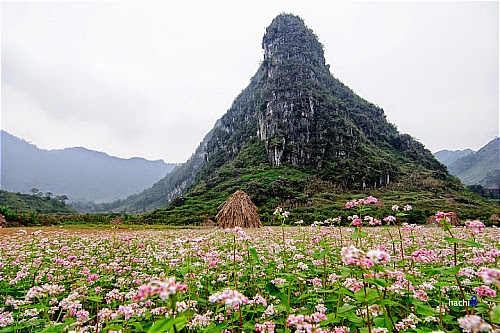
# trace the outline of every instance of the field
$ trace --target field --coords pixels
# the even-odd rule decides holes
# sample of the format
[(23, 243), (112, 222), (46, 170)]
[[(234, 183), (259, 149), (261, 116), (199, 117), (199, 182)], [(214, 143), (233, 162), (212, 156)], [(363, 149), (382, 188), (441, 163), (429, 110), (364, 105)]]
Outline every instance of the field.
[(2, 229), (0, 239), (0, 332), (364, 332), (480, 332), (499, 332), (500, 272), (498, 268), (500, 233), (497, 228), (486, 228), (475, 222), (463, 227), (416, 226), (403, 223), (404, 212), (397, 213), (391, 226), (371, 226), (379, 221), (352, 216), (354, 227), (337, 227), (335, 219), (309, 226), (288, 226), (285, 212), (276, 212), (284, 226), (245, 230), (239, 228), (224, 230), (214, 228), (134, 230), (50, 228), (34, 229)]

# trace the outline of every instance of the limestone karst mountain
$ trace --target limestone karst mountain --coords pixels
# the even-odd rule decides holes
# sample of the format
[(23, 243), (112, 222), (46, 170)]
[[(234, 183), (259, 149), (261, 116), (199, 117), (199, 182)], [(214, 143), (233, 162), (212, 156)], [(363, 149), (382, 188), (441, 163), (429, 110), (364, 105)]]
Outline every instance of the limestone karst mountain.
[(267, 209), (279, 203), (297, 207), (323, 206), (334, 201), (336, 193), (367, 190), (388, 192), (395, 191), (426, 191), (427, 198), (431, 194), (449, 195), (450, 191), (463, 190), (462, 186), (424, 146), (408, 135), (399, 133), (394, 125), (388, 122), (381, 108), (361, 98), (334, 76), (325, 62), (323, 47), (316, 36), (298, 16), (280, 13), (267, 28), (262, 43), (264, 58), (247, 87), (236, 98), (231, 107), (205, 138), (191, 158), (151, 188), (116, 204), (114, 210), (143, 211), (169, 206), (146, 217), (153, 219), (167, 219), (189, 223), (208, 218), (214, 219), (217, 209), (231, 193), (239, 189), (243, 189), (260, 209)]

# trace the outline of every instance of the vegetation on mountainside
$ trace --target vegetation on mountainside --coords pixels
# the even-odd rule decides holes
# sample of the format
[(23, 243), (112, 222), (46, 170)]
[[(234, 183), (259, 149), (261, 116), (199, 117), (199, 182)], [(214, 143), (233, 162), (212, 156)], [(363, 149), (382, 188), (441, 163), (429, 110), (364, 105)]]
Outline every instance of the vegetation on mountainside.
[(64, 195), (52, 197), (50, 192), (44, 194), (33, 188), (34, 193), (33, 195), (9, 192), (4, 190), (0, 190), (0, 205), (8, 207), (10, 211), (18, 213), (26, 213), (30, 214), (33, 213), (56, 214), (72, 214), (76, 212), (64, 202), (69, 198)]
[[(195, 186), (190, 189), (187, 194), (171, 202), (167, 209), (160, 209), (142, 216), (142, 222), (154, 224), (199, 224), (207, 219), (215, 220), (215, 216), (226, 199), (238, 189), (245, 191), (259, 208), (260, 217), (264, 224), (278, 223), (271, 213), (276, 205), (292, 210), (292, 220), (304, 220), (306, 224), (339, 216), (347, 217), (343, 204), (348, 199), (370, 194), (375, 196), (386, 202), (402, 204), (410, 204), (420, 207), (409, 213), (410, 223), (427, 223), (427, 218), (439, 209), (455, 211), (459, 218), (478, 218), (487, 223), (491, 215), (500, 212), (498, 205), (488, 203), (478, 196), (464, 189), (456, 190), (458, 180), (451, 178), (451, 184), (433, 182), (423, 176), (413, 178), (415, 188), (398, 187), (397, 183), (384, 188), (361, 191), (347, 191), (337, 186), (331, 181), (322, 179), (305, 166), (300, 168), (287, 166), (272, 167), (265, 158), (263, 144), (260, 140), (252, 139), (245, 146), (235, 159), (219, 168), (211, 177), (199, 179)], [(379, 207), (374, 208), (378, 215), (388, 214), (391, 207)]]

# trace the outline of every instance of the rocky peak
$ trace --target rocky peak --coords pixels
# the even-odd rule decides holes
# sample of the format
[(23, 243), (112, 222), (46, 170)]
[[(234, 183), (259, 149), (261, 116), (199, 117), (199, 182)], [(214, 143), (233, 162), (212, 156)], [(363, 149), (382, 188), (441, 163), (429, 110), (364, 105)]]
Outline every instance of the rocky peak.
[(323, 47), (319, 42), (316, 36), (304, 23), (300, 17), (289, 14), (281, 14), (275, 18), (267, 29), (263, 39), (262, 46), (264, 50), (264, 60), (270, 61), (274, 63), (281, 63), (284, 61), (297, 61), (301, 63), (313, 63), (316, 65), (324, 65), (325, 61)]

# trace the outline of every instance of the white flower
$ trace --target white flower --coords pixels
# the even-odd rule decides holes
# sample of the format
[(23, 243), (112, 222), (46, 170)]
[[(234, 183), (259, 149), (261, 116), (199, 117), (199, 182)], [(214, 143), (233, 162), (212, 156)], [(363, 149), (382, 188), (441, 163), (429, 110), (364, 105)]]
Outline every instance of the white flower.
[(483, 321), (483, 320), (480, 316), (474, 315), (466, 315), (466, 316), (458, 319), (459, 326), (463, 329), (464, 332), (487, 332), (492, 330), (492, 329), (491, 325), (490, 325)]

